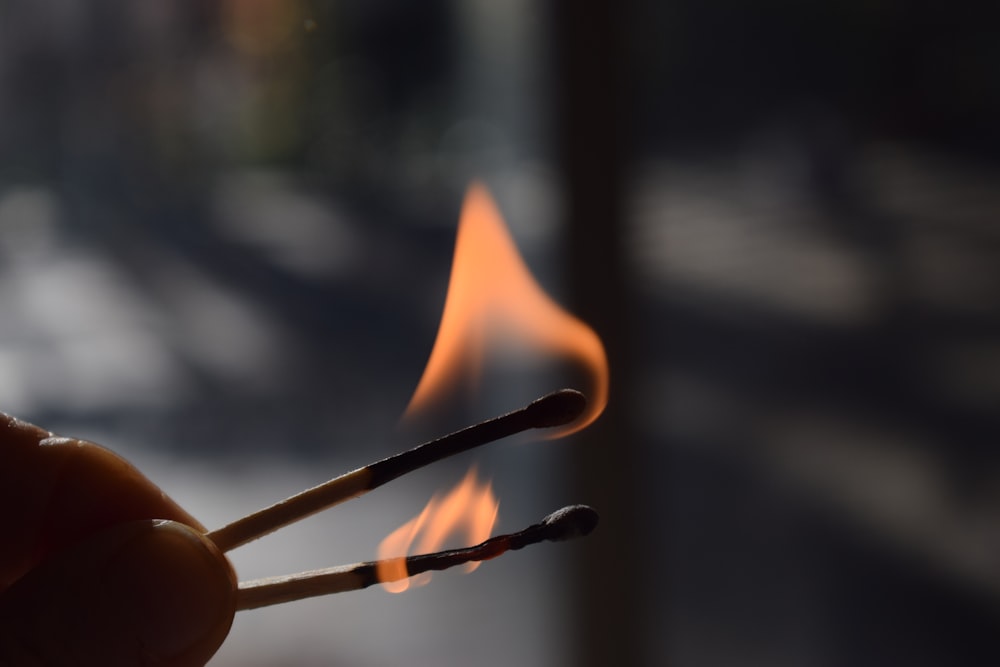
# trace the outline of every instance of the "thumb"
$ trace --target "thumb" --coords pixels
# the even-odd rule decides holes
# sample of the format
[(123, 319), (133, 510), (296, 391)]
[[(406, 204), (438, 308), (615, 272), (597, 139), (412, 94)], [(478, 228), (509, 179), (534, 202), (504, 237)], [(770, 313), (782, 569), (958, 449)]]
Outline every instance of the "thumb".
[(71, 665), (75, 664), (193, 666), (205, 665), (227, 636), (235, 613), (236, 578), (228, 561), (209, 540), (189, 526), (172, 521), (148, 520), (120, 523), (58, 553), (35, 568), (0, 595), (0, 664)]

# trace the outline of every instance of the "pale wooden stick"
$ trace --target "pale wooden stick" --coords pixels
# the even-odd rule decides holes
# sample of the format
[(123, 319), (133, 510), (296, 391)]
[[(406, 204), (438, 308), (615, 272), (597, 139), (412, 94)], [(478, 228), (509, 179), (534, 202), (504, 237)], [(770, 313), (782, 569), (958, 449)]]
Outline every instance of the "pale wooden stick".
[(580, 392), (570, 389), (563, 389), (540, 398), (521, 409), (483, 422), (358, 469), (295, 495), (207, 534), (220, 550), (225, 552), (270, 533), (284, 526), (345, 501), (357, 497), (407, 473), (447, 457), (525, 430), (565, 425), (578, 418), (586, 406), (586, 399)]
[[(237, 610), (247, 610), (311, 597), (362, 589), (376, 584), (399, 580), (428, 571), (445, 569), (469, 562), (492, 559), (510, 550), (516, 550), (541, 541), (560, 541), (587, 535), (596, 527), (598, 516), (595, 510), (582, 504), (563, 508), (545, 517), (542, 521), (516, 533), (495, 536), (475, 546), (420, 555), (405, 558), (405, 574), (392, 574), (380, 580), (376, 574), (382, 561), (371, 561), (249, 581), (240, 583), (237, 598)], [(402, 568), (387, 568), (394, 572), (403, 572)]]

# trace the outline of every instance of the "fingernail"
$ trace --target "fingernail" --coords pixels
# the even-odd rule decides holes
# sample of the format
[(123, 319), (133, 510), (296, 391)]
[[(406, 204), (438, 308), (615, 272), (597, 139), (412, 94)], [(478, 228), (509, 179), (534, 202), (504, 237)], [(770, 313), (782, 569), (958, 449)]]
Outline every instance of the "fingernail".
[(204, 644), (213, 644), (209, 650), (213, 653), (228, 633), (235, 609), (235, 578), (224, 556), (205, 538), (190, 527), (170, 521), (151, 522), (121, 546), (104, 570), (104, 588), (127, 617), (122, 620), (130, 625), (144, 653), (152, 658), (166, 660), (197, 650)]

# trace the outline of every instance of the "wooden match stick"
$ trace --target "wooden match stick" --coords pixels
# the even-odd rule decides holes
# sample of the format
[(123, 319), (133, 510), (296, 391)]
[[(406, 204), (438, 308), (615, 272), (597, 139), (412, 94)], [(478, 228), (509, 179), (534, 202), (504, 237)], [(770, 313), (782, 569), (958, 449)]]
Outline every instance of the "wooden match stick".
[(545, 517), (542, 521), (516, 533), (495, 536), (475, 546), (407, 557), (405, 575), (402, 568), (388, 568), (395, 573), (381, 581), (376, 576), (379, 564), (387, 561), (372, 561), (255, 580), (240, 583), (237, 598), (237, 610), (246, 610), (323, 595), (364, 589), (375, 584), (396, 581), (425, 572), (445, 569), (470, 562), (492, 559), (510, 550), (515, 550), (543, 541), (561, 541), (587, 535), (596, 527), (598, 516), (596, 511), (586, 505), (575, 505), (563, 508)]
[(207, 534), (220, 550), (225, 552), (268, 534), (284, 526), (345, 501), (357, 497), (405, 474), (442, 459), (525, 430), (566, 425), (578, 418), (586, 406), (586, 399), (582, 393), (571, 389), (563, 389), (544, 396), (516, 411), (480, 423), (355, 470), (281, 501)]

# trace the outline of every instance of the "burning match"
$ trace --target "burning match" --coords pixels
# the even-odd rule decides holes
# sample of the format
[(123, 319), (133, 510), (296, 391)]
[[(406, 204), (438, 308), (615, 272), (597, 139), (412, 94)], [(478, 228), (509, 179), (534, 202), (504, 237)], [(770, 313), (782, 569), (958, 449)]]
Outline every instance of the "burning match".
[(277, 530), (282, 527), (348, 500), (358, 497), (403, 475), (445, 458), (530, 429), (563, 426), (576, 420), (585, 410), (587, 401), (583, 394), (571, 389), (563, 389), (539, 398), (521, 409), (480, 423), (347, 473), (240, 519), (207, 535), (221, 551), (226, 552)]
[[(185, 654), (184, 664), (204, 664), (228, 634), (235, 611), (382, 584), (395, 593), (426, 580), (432, 571), (461, 566), (469, 572), (482, 562), (542, 541), (562, 541), (591, 533), (599, 519), (594, 509), (580, 505), (563, 508), (522, 531), (491, 537), (500, 507), (489, 481), (479, 482), (475, 465), (453, 490), (434, 494), (424, 508), (381, 540), (371, 561), (237, 584), (232, 564), (221, 554), (442, 459), (529, 429), (545, 429), (549, 438), (563, 437), (582, 429), (599, 417), (608, 400), (608, 360), (599, 337), (590, 327), (561, 308), (539, 287), (519, 254), (486, 188), (474, 183), (465, 199), (444, 312), (433, 350), (405, 414), (410, 417), (446, 398), (460, 384), (472, 388), (491, 353), (521, 348), (582, 365), (590, 376), (588, 396), (569, 388), (546, 395), (513, 412), (480, 423), (345, 474), (210, 532), (125, 460), (92, 443), (65, 438), (0, 415), (0, 444), (8, 458), (0, 488), (14, 513), (4, 563), (0, 563), (0, 588), (13, 590), (3, 610), (20, 618), (21, 603), (40, 615), (23, 626), (25, 647), (0, 632), (0, 663), (13, 647), (19, 665), (22, 647), (33, 651), (55, 617), (66, 616), (68, 636), (81, 638), (83, 650), (111, 656), (142, 650), (144, 657), (163, 662), (147, 650), (165, 629), (170, 657), (176, 657), (181, 634), (201, 642)], [(51, 605), (54, 581), (61, 586), (66, 578), (69, 605)], [(96, 660), (86, 662), (130, 664), (135, 660)], [(90, 617), (94, 599), (101, 603), (101, 613)], [(66, 662), (37, 656), (48, 665)], [(78, 559), (87, 568), (76, 578)], [(475, 546), (441, 550), (456, 544)]]
[[(596, 526), (599, 518), (596, 510), (584, 505), (573, 505), (561, 509), (547, 516), (541, 521), (515, 533), (499, 535), (471, 547), (380, 561), (372, 561), (244, 582), (240, 584), (237, 602), (237, 610), (253, 609), (318, 596), (363, 589), (378, 583), (395, 581), (426, 572), (442, 570), (467, 563), (492, 559), (506, 552), (544, 541), (562, 541), (588, 535)], [(405, 568), (393, 567), (392, 561), (405, 561)], [(387, 571), (397, 573), (387, 576)]]
[[(440, 327), (425, 371), (406, 410), (406, 417), (418, 413), (436, 400), (461, 374), (474, 381), (485, 352), (513, 342), (582, 363), (592, 373), (591, 401), (578, 391), (565, 389), (540, 398), (521, 409), (478, 424), (353, 471), (251, 514), (207, 535), (222, 551), (231, 550), (301, 519), (361, 495), (403, 475), (448, 457), (529, 429), (550, 428), (549, 436), (562, 437), (587, 426), (602, 413), (608, 396), (608, 364), (601, 340), (591, 328), (562, 309), (540, 288), (520, 256), (486, 187), (473, 183), (463, 205), (449, 287)], [(365, 588), (377, 583), (398, 585), (387, 590), (404, 591), (412, 576), (461, 565), (473, 568), (480, 562), (540, 541), (567, 539), (588, 534), (597, 523), (597, 512), (586, 506), (571, 506), (553, 513), (539, 523), (515, 533), (489, 538), (498, 507), (489, 485), (478, 486), (473, 467), (462, 483), (444, 497), (435, 496), (418, 515), (394, 531), (378, 546), (378, 560), (241, 583), (238, 595), (238, 609), (249, 609), (315, 596)], [(446, 536), (460, 527), (467, 532), (467, 548), (439, 551)], [(419, 555), (405, 556), (419, 534)]]

